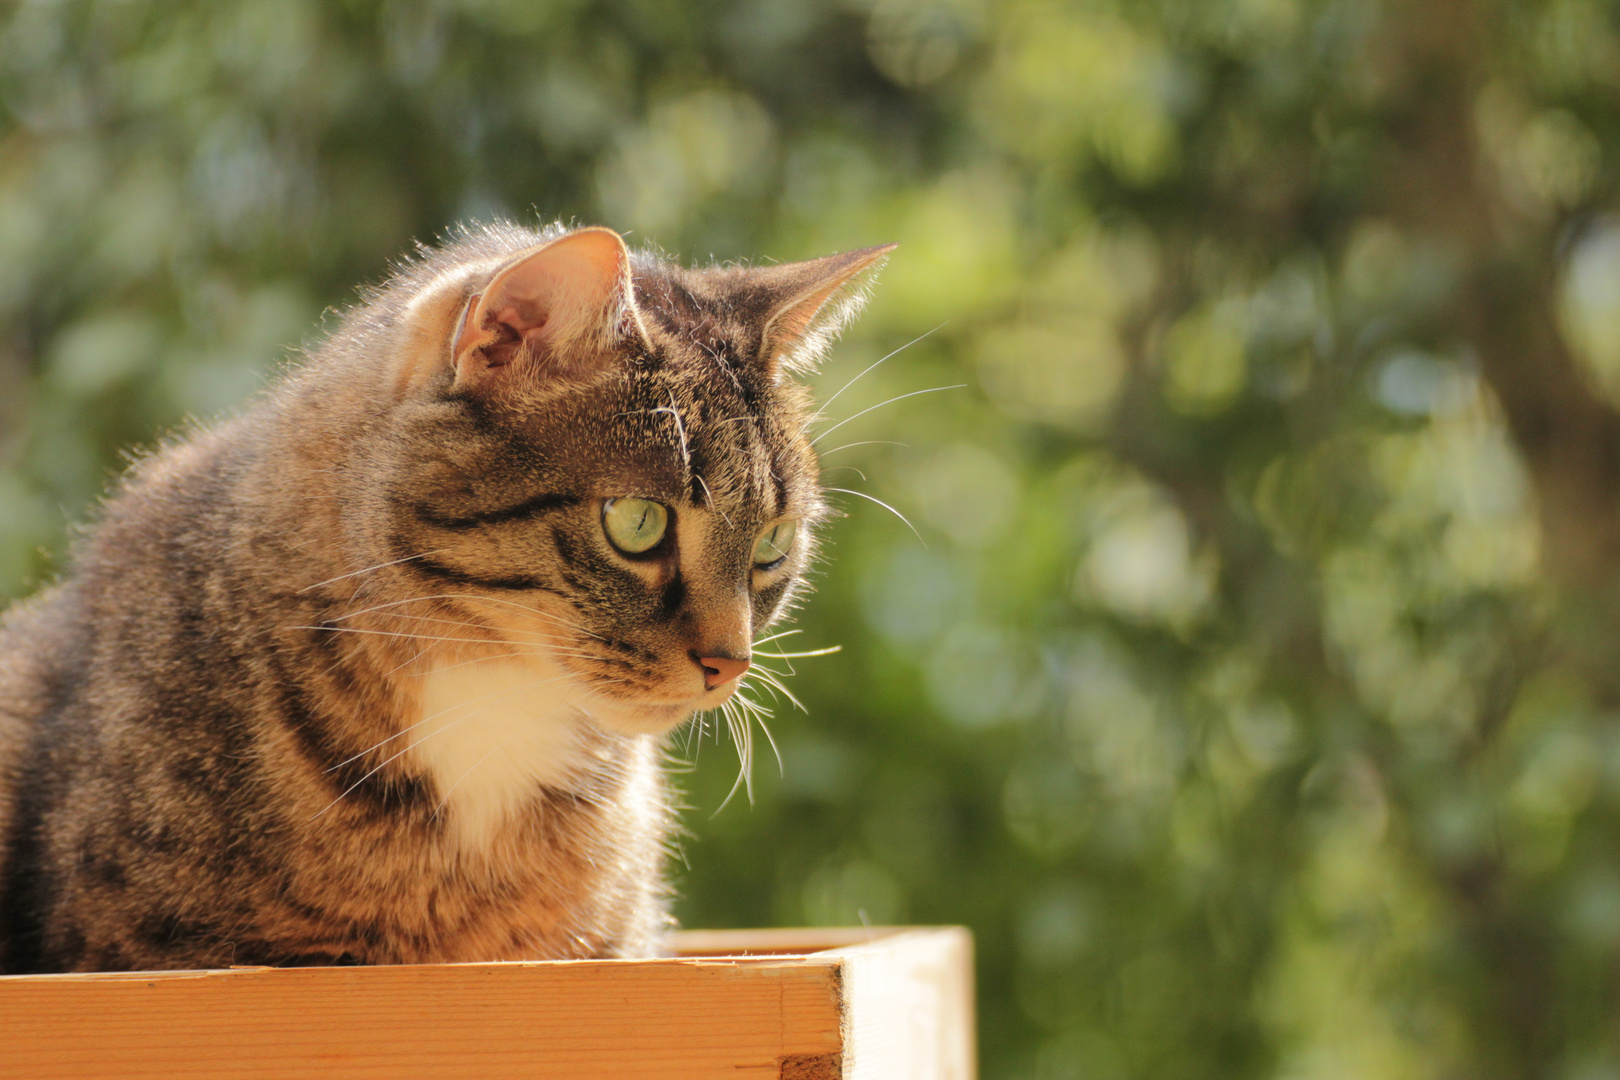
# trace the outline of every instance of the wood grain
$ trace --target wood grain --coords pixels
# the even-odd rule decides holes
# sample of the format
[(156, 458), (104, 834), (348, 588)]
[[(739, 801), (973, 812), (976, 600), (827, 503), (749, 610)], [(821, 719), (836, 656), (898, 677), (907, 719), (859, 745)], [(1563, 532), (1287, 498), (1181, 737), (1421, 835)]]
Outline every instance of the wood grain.
[[(675, 949), (688, 955), (726, 948), (736, 956), (633, 961), (596, 961), (0, 977), (0, 1073), (40, 1078), (127, 1077), (427, 1078), (758, 1077), (828, 1080), (873, 1077), (972, 1080), (968, 939), (965, 930), (723, 932), (680, 935)], [(871, 942), (828, 951), (793, 951), (868, 938)]]

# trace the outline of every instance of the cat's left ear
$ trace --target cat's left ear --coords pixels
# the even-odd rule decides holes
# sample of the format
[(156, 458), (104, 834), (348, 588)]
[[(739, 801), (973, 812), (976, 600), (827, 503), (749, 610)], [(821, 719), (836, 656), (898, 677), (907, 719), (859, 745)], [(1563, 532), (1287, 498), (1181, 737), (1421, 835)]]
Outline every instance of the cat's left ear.
[(634, 300), (629, 252), (618, 234), (606, 228), (592, 227), (576, 230), (526, 252), (498, 271), (482, 292), (469, 300), (452, 345), (456, 388), (488, 384), (490, 380), (524, 373), (567, 377), (587, 375), (627, 343), (645, 348), (647, 339)]
[(898, 245), (892, 243), (802, 262), (753, 269), (751, 283), (763, 287), (772, 300), (763, 320), (759, 359), (775, 381), (786, 371), (807, 370), (815, 365), (833, 336), (857, 314), (865, 299), (865, 291), (849, 288), (862, 273), (882, 263)]

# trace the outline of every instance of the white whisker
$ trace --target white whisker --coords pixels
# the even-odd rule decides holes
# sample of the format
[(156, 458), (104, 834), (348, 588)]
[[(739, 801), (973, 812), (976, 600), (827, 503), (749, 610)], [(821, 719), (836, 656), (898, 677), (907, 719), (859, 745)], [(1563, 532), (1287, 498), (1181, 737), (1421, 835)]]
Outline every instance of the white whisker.
[(780, 652), (757, 652), (753, 655), (759, 655), (776, 658), (791, 659), (829, 655), (841, 652), (842, 645), (835, 645), (819, 649), (792, 653)]
[(430, 820), (436, 819), (441, 811), (446, 807), (453, 791), (497, 751), (498, 747), (494, 747), (465, 771), (459, 778), (446, 789), (441, 798), (430, 815)]
[(824, 410), (843, 393), (867, 374), (894, 356), (924, 339), (943, 327), (947, 323), (943, 322), (937, 326), (922, 334), (884, 356), (853, 377), (820, 407)]
[(600, 636), (592, 634), (580, 624), (536, 607), (500, 598), (468, 593), (442, 593), (412, 597), (375, 604), (356, 611), (333, 617), (332, 621), (339, 621), (371, 612), (413, 603), (440, 600), (458, 600), (502, 604), (558, 623), (564, 626), (595, 637)]
[(785, 766), (780, 751), (766, 722), (771, 714), (760, 704), (738, 693), (735, 698), (758, 723), (761, 730), (765, 735), (778, 764), (779, 776), (785, 776)]
[(533, 642), (516, 641), (511, 644), (524, 644), (543, 645), (561, 655), (588, 656), (593, 654), (554, 648), (556, 643), (567, 642), (566, 638), (548, 634), (544, 631), (514, 630), (490, 627), (484, 624), (394, 612), (380, 612), (381, 617), (413, 620), (457, 627), (464, 627), (487, 632), (499, 638), (507, 638), (514, 634), (534, 636), (540, 640)]
[(750, 730), (745, 726), (740, 726), (737, 711), (729, 699), (721, 705), (721, 715), (725, 720), (739, 753), (739, 774), (727, 795), (711, 817), (718, 815), (729, 803), (740, 788), (745, 787), (751, 805), (753, 801), (751, 779), (752, 750)]
[(393, 631), (351, 627), (295, 625), (283, 629), (371, 635), (416, 640), (446, 642), (465, 645), (491, 644), (488, 640), (475, 638), (440, 636), (422, 634), (403, 631)]
[(886, 445), (909, 448), (909, 444), (888, 440), (864, 440), (855, 442), (843, 444), (832, 449), (819, 452), (819, 456), (823, 458), (831, 454), (847, 449), (867, 445)]
[(872, 406), (853, 415), (827, 429), (809, 443), (812, 447), (822, 439), (846, 424), (877, 409), (904, 399), (924, 394), (954, 389), (965, 388), (968, 384), (955, 384), (947, 386), (930, 388), (903, 394)]
[(719, 509), (705, 480), (700, 476), (695, 476), (695, 478), (704, 491), (707, 503), (722, 517), (728, 527), (734, 527), (730, 519), (723, 510)]
[(795, 706), (802, 712), (808, 713), (808, 709), (803, 704), (777, 677), (768, 670), (756, 665), (750, 672), (757, 670), (759, 674), (759, 683), (779, 693)]
[(879, 499), (862, 492), (847, 489), (828, 487), (823, 490), (853, 495), (866, 499), (888, 510), (903, 522), (917, 537), (926, 550), (927, 544), (921, 535), (907, 518), (893, 507)]
[(757, 648), (759, 646), (781, 638), (798, 634), (804, 632), (800, 629), (795, 628), (782, 631), (764, 638), (757, 639), (753, 642), (753, 646)]
[(317, 588), (350, 578), (402, 563), (428, 557), (441, 553), (442, 549), (425, 552), (392, 560), (347, 573), (315, 583), (298, 590), (298, 596)]
[(550, 618), (562, 625), (566, 626), (588, 636), (601, 640), (605, 640), (602, 636), (587, 629), (581, 624), (560, 617), (532, 606), (501, 598), (460, 594), (456, 594), (464, 598), (484, 602), (502, 604), (546, 618)]
[(647, 411), (654, 414), (666, 413), (671, 416), (675, 424), (684, 466), (690, 472), (690, 458), (684, 425), (675, 404), (673, 393), (670, 392), (670, 406), (655, 408)]

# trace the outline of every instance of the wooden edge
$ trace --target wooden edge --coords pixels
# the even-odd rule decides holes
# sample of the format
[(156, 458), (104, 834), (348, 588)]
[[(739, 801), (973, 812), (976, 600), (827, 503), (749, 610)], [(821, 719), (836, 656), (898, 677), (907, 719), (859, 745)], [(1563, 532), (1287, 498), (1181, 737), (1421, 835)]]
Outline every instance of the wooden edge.
[(839, 1080), (844, 1025), (841, 971), (837, 960), (759, 957), (734, 960), (597, 961), (327, 968), (258, 968), (175, 973), (14, 976), (0, 981), (0, 1074), (52, 1080), (98, 1076), (274, 1080), (394, 1080), (398, 1077), (495, 1080), (565, 1080), (643, 1076), (688, 1080), (720, 1076), (777, 1080), (785, 1076)]
[(679, 931), (672, 936), (672, 953), (682, 958), (715, 957), (787, 956), (819, 953), (824, 951), (877, 942), (905, 932), (907, 927), (818, 927), (734, 930), (699, 930)]
[(813, 954), (816, 960), (837, 959), (843, 963), (844, 1080), (975, 1080), (977, 1073), (972, 937), (964, 927), (902, 929), (879, 940)]
[(0, 977), (0, 1055), (37, 1077), (77, 1077), (108, 1066), (128, 1076), (395, 1077), (403, 1067), (422, 1077), (751, 1076), (821, 1080), (973, 1080), (976, 1075), (971, 935), (963, 928), (875, 927), (682, 932), (671, 943), (678, 956), (649, 960), (542, 961), (445, 965), (62, 974)]
[(523, 961), (493, 961), (440, 964), (365, 965), (332, 967), (313, 966), (285, 967), (243, 965), (229, 968), (114, 972), (77, 972), (17, 975), (0, 975), (0, 993), (9, 992), (11, 987), (26, 984), (96, 984), (178, 982), (225, 979), (310, 977), (330, 978), (338, 973), (361, 978), (373, 978), (372, 972), (405, 973), (456, 971), (552, 970), (565, 971), (598, 968), (684, 968), (720, 966), (774, 968), (803, 966), (836, 967), (841, 961), (824, 948), (749, 948), (735, 954), (681, 951), (678, 955), (639, 959), (599, 959)]
[[(893, 937), (916, 932), (913, 928), (884, 926), (878, 927), (822, 927), (679, 931), (672, 934), (670, 956), (647, 959), (613, 960), (503, 961), (445, 965), (388, 965), (390, 970), (455, 967), (499, 968), (511, 966), (625, 964), (645, 964), (736, 960), (745, 961), (810, 959), (828, 951), (879, 943)], [(329, 970), (317, 967), (283, 968), (246, 965), (223, 969), (198, 969), (120, 972), (85, 972), (27, 975), (0, 975), (0, 987), (18, 981), (94, 981), (184, 979), (280, 971), (308, 971)], [(356, 970), (348, 967), (330, 970)]]

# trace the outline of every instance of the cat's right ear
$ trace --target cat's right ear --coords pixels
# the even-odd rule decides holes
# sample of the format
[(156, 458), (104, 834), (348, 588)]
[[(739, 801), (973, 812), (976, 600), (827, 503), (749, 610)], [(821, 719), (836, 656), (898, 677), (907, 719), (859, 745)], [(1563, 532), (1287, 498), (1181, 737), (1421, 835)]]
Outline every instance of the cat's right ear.
[(627, 339), (644, 348), (647, 340), (634, 299), (629, 251), (618, 234), (606, 228), (592, 227), (577, 230), (528, 251), (498, 271), (483, 291), (470, 299), (455, 332), (452, 348), (456, 389), (474, 388), (519, 376), (584, 377), (608, 361)]

